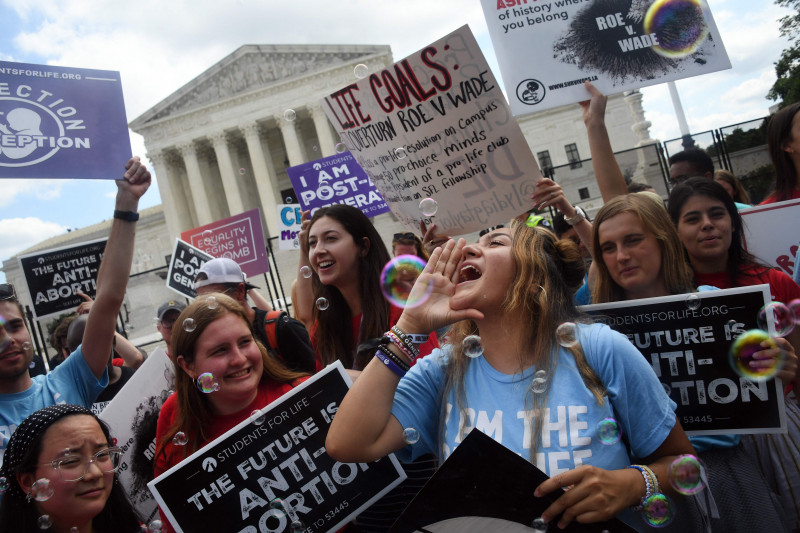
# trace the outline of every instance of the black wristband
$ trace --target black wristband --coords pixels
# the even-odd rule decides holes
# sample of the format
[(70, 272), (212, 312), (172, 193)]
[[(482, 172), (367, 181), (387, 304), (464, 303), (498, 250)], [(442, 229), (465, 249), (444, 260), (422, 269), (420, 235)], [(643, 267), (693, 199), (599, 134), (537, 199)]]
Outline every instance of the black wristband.
[(135, 222), (139, 220), (139, 212), (129, 211), (115, 210), (113, 216), (114, 218), (132, 222)]

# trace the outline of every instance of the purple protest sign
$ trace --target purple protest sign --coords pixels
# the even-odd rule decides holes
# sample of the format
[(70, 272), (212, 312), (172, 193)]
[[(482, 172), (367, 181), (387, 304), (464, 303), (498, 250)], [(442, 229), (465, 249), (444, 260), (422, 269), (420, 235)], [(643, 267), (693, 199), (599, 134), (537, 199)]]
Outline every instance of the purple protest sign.
[(230, 258), (237, 262), (244, 273), (249, 277), (264, 273), (269, 271), (269, 267), (259, 208), (248, 211), (202, 226), (181, 233), (181, 239), (195, 247), (216, 258), (221, 257)]
[(0, 178), (45, 178), (120, 179), (125, 172), (124, 165), (131, 156), (130, 141), (119, 72), (0, 61)]
[(372, 217), (390, 210), (387, 204), (366, 173), (349, 152), (342, 153), (292, 167), (286, 169), (302, 209), (314, 211), (319, 208), (335, 204), (348, 204), (361, 210), (366, 216)]

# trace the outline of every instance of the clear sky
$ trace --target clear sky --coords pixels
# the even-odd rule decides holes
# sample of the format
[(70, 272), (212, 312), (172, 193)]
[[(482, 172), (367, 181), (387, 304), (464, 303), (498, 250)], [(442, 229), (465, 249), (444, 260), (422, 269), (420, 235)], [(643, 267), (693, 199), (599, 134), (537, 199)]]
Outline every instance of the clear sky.
[[(103, 0), (0, 0), (0, 60), (120, 71), (129, 122), (244, 44), (390, 44), (396, 61), (465, 24), (469, 24), (499, 81), (501, 77), (478, 0), (406, 0), (399, 2), (360, 0), (278, 2), (274, 0), (138, 0), (134, 3)], [(774, 64), (787, 42), (779, 38), (777, 19), (786, 12), (767, 0), (708, 0), (733, 66), (731, 70), (677, 82), (691, 131), (698, 132), (765, 116), (771, 103), (764, 96), (775, 80)], [(108, 218), (112, 212), (115, 187), (112, 181), (66, 180), (3, 180), (0, 198), (0, 262), (43, 239)], [(646, 117), (652, 122), (651, 137), (665, 140), (680, 136), (666, 86), (643, 88)], [(142, 200), (142, 208), (161, 203), (155, 185)], [(131, 132), (132, 153), (144, 156), (145, 150), (141, 137)]]

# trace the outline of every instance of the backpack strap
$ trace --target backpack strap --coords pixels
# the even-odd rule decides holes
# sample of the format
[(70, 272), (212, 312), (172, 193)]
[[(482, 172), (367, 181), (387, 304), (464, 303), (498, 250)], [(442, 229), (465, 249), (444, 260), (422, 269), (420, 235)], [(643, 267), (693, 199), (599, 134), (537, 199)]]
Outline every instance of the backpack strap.
[(278, 310), (274, 310), (267, 312), (264, 322), (264, 330), (267, 337), (269, 346), (267, 346), (267, 350), (274, 350), (279, 353), (277, 334), (277, 328), (278, 320), (283, 316), (288, 314), (284, 311)]

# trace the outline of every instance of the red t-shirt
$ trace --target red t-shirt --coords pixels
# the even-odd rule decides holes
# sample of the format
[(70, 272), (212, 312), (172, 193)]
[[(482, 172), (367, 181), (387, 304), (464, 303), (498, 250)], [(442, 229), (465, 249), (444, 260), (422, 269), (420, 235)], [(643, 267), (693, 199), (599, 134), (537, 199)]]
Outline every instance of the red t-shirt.
[[(758, 205), (763, 205), (768, 204), (775, 203), (779, 202), (777, 194), (773, 193), (764, 200)], [(792, 189), (790, 197), (779, 201), (784, 201), (788, 200), (799, 199), (800, 197), (800, 190)]]
[[(755, 267), (745, 267), (737, 277), (736, 287), (748, 286), (767, 283), (770, 287), (773, 300), (788, 304), (792, 300), (800, 298), (800, 287), (787, 275), (777, 268), (763, 269)], [(732, 288), (731, 276), (726, 272), (704, 274), (695, 272), (695, 280), (700, 285), (710, 285), (722, 289)]]
[[(201, 444), (201, 447), (215, 439), (249, 417), (254, 410), (262, 408), (277, 399), (308, 378), (304, 377), (296, 380), (293, 384), (276, 382), (269, 379), (260, 382), (255, 400), (238, 412), (227, 415), (214, 416), (209, 427), (209, 438)], [(178, 446), (169, 441), (162, 452), (154, 459), (154, 477), (158, 476), (190, 455), (185, 446)], [(164, 403), (160, 411), (157, 424), (156, 449), (158, 449), (175, 420), (178, 408), (177, 393), (173, 393)], [(159, 510), (161, 516), (163, 533), (170, 533), (174, 532), (165, 515)]]
[[(419, 347), (420, 358), (431, 353), (433, 349), (439, 347), (438, 339), (435, 331), (430, 333), (428, 341)], [(310, 333), (311, 342), (314, 349), (316, 362), (316, 370), (320, 371), (324, 366), (321, 359), (321, 355), (318, 351), (314, 342), (317, 323), (315, 322), (312, 326)], [(352, 339), (359, 339), (362, 314), (358, 314), (352, 318), (351, 324), (352, 330)], [(390, 304), (390, 322), (389, 327), (395, 326), (401, 315), (404, 309), (391, 305)], [(412, 366), (417, 361), (413, 360)]]

